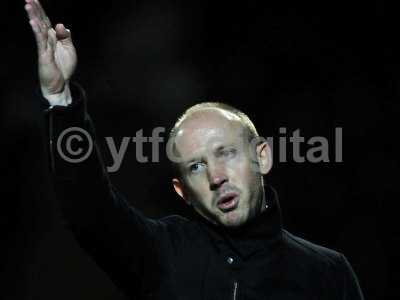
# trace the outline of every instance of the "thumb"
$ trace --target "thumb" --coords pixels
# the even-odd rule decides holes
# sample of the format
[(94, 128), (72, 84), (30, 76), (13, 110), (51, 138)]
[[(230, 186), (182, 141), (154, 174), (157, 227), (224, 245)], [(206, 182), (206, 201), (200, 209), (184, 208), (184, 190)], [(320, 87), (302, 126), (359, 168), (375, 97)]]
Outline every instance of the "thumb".
[(55, 28), (57, 40), (58, 40), (64, 43), (72, 43), (71, 34), (70, 30), (69, 30), (62, 24), (57, 24)]

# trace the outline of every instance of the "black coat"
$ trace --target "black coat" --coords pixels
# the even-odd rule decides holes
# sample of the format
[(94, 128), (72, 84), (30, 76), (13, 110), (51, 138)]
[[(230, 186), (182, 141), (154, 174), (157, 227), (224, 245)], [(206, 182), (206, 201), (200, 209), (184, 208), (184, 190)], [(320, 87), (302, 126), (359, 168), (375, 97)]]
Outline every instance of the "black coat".
[[(164, 299), (187, 300), (214, 299), (218, 300), (239, 299), (257, 300), (261, 299), (278, 300), (358, 300), (363, 298), (357, 279), (349, 263), (342, 254), (314, 244), (293, 235), (282, 228), (280, 209), (276, 194), (270, 186), (265, 188), (268, 208), (253, 220), (236, 230), (229, 230), (213, 225), (199, 216), (191, 220), (178, 216), (170, 216), (157, 220), (147, 218), (129, 204), (111, 185), (95, 142), (90, 157), (79, 163), (71, 163), (62, 158), (57, 147), (57, 139), (64, 130), (70, 127), (84, 128), (94, 140), (94, 128), (86, 110), (84, 91), (74, 83), (72, 87), (73, 103), (68, 108), (56, 106), (45, 110), (48, 128), (50, 164), (55, 178), (56, 188), (66, 225), (74, 234), (81, 246), (94, 258), (97, 263), (126, 294), (133, 299)], [(83, 142), (80, 146), (90, 148), (89, 143)]]

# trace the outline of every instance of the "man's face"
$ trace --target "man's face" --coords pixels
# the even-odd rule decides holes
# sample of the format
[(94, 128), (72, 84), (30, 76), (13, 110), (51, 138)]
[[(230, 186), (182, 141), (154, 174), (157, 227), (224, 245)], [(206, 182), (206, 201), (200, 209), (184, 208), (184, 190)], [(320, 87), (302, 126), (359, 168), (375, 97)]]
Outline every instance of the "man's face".
[(251, 151), (248, 133), (237, 116), (224, 110), (213, 108), (208, 108), (194, 113), (184, 120), (177, 132), (175, 140), (175, 145), (182, 161), (180, 165), (181, 180), (174, 179), (174, 186), (176, 190), (187, 202), (191, 204), (198, 213), (213, 223), (231, 227), (240, 226), (260, 212), (264, 201), (264, 193), (261, 173), (257, 163), (257, 157), (262, 157), (261, 152), (266, 150), (259, 146), (255, 156)]

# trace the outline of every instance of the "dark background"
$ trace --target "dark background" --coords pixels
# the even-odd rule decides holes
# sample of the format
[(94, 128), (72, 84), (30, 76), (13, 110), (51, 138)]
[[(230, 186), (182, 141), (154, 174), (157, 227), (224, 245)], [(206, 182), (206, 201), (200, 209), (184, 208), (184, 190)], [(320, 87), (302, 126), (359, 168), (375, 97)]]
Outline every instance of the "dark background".
[[(276, 158), (272, 172), (265, 179), (279, 191), (285, 227), (297, 235), (342, 252), (347, 256), (357, 274), (366, 299), (395, 299), (399, 292), (399, 240), (396, 186), (398, 177), (397, 120), (399, 109), (399, 14), (392, 3), (380, 1), (359, 3), (345, 1), (304, 3), (247, 1), (122, 1), (114, 2), (50, 1), (42, 2), (53, 23), (63, 22), (72, 32), (79, 58), (79, 65), (74, 79), (86, 88), (89, 100), (88, 106), (99, 136), (112, 136), (116, 139), (134, 135), (141, 128), (148, 137), (155, 126), (170, 127), (175, 119), (185, 108), (199, 101), (216, 100), (232, 104), (248, 113), (263, 136), (279, 136), (279, 127), (287, 127), (288, 136), (298, 128), (306, 139), (318, 135), (327, 137), (333, 141), (335, 127), (343, 127), (343, 163), (335, 163), (330, 152), (331, 163), (278, 163)], [(107, 277), (79, 247), (72, 235), (61, 226), (52, 190), (43, 138), (43, 124), (39, 105), (32, 95), (37, 86), (36, 45), (23, 7), (24, 1), (2, 2), (1, 33), (1, 158), (2, 162), (1, 217), (1, 299), (125, 299)], [(110, 174), (113, 183), (130, 199), (131, 203), (153, 217), (176, 213), (187, 214), (186, 208), (173, 191), (169, 176), (168, 162), (164, 157), (160, 163), (139, 164), (135, 158), (135, 147), (131, 143), (119, 172)], [(110, 155), (102, 144), (106, 161), (111, 164)]]

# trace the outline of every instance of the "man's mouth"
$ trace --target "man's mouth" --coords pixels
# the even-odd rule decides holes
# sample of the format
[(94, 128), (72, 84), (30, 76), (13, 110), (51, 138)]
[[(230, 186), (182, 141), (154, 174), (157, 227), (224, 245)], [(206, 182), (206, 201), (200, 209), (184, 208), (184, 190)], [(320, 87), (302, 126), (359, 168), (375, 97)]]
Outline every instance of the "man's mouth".
[(217, 203), (218, 208), (222, 211), (225, 212), (231, 211), (231, 210), (235, 209), (238, 205), (239, 200), (238, 193), (234, 192), (229, 192), (220, 197)]

